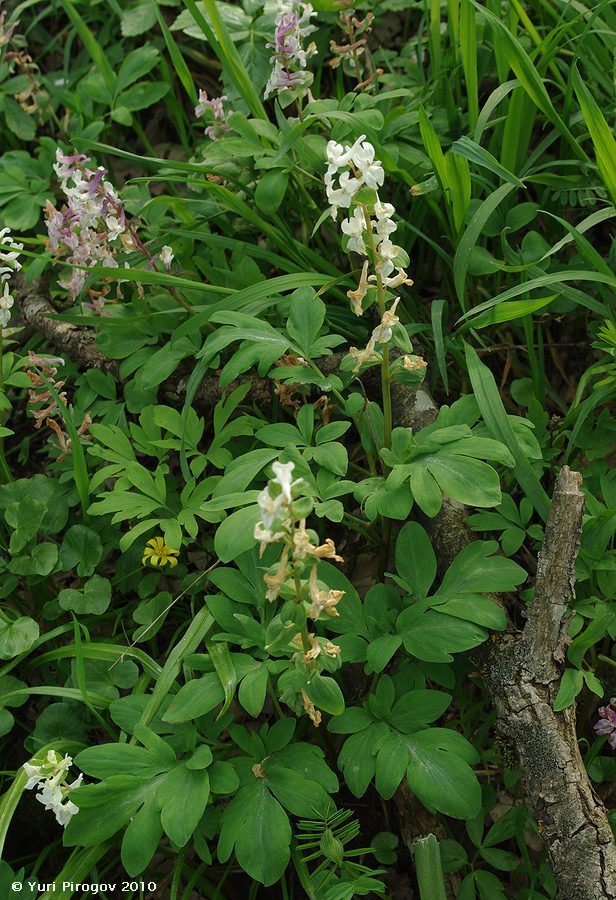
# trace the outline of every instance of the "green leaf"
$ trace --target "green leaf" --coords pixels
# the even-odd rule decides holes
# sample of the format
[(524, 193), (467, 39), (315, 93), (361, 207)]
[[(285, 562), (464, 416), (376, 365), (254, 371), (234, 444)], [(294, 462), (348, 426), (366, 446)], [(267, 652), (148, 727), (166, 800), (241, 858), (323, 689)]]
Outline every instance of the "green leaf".
[(147, 108), (153, 105), (161, 99), (169, 90), (169, 84), (162, 82), (142, 82), (133, 86), (119, 95), (117, 102), (118, 107), (122, 107), (130, 111), (135, 111)]
[(92, 529), (83, 525), (73, 525), (66, 533), (60, 551), (60, 561), (64, 572), (76, 568), (78, 576), (90, 576), (94, 571), (102, 556), (103, 548), (99, 535)]
[(131, 775), (112, 775), (102, 783), (85, 785), (76, 790), (72, 798), (79, 807), (79, 823), (75, 816), (68, 825), (64, 833), (65, 846), (77, 846), (94, 847), (111, 837), (135, 815), (143, 803), (147, 802), (156, 792), (164, 775), (146, 779)]
[(447, 570), (436, 595), (457, 597), (465, 593), (513, 592), (518, 585), (526, 580), (527, 575), (524, 569), (512, 560), (497, 555), (499, 547), (497, 541), (474, 541), (459, 552)]
[(345, 743), (339, 756), (338, 763), (339, 767), (343, 772), (346, 785), (353, 795), (358, 798), (364, 795), (376, 771), (376, 762), (372, 747), (374, 737), (377, 726), (373, 724), (369, 730), (365, 730), (351, 736)]
[(39, 626), (34, 620), (28, 617), (21, 617), (12, 622), (0, 621), (0, 659), (11, 659), (29, 650), (39, 638)]
[(141, 34), (152, 28), (156, 21), (156, 13), (149, 0), (138, 0), (122, 12), (121, 22), (121, 32), (124, 37), (133, 37)]
[(181, 765), (170, 771), (157, 793), (157, 802), (162, 806), (160, 815), (163, 828), (171, 841), (181, 847), (187, 844), (202, 817), (210, 795), (209, 775), (205, 769), (191, 770)]
[(524, 316), (530, 315), (548, 306), (561, 295), (555, 294), (550, 296), (532, 300), (521, 300), (501, 303), (483, 312), (469, 320), (468, 327), (479, 329), (494, 324), (513, 321)]
[(475, 0), (470, 0), (473, 4), (490, 25), (494, 34), (499, 41), (508, 63), (522, 86), (533, 102), (564, 137), (572, 148), (577, 158), (584, 160), (588, 158), (555, 109), (543, 82), (533, 63), (520, 42), (506, 24), (496, 15)]
[(430, 517), (434, 517), (440, 510), (442, 505), (442, 496), (440, 488), (436, 481), (428, 469), (418, 466), (410, 466), (410, 486), (412, 497), (424, 514)]
[(253, 534), (255, 526), (261, 517), (261, 509), (257, 506), (249, 506), (233, 513), (224, 520), (217, 530), (214, 539), (214, 547), (219, 560), (227, 563), (255, 545), (255, 540)]
[(409, 757), (404, 738), (394, 732), (389, 731), (377, 744), (378, 748), (375, 766), (375, 787), (383, 799), (387, 800), (392, 797), (403, 779), (409, 763)]
[(5, 518), (7, 523), (13, 530), (10, 537), (9, 552), (13, 556), (19, 553), (32, 538), (36, 536), (45, 517), (47, 505), (34, 497), (25, 497), (20, 500), (7, 506), (5, 510)]
[(579, 72), (576, 59), (571, 69), (572, 83), (594, 146), (599, 171), (614, 203), (616, 203), (616, 142), (612, 132), (605, 119), (601, 110), (586, 85)]
[(448, 707), (452, 699), (451, 695), (438, 691), (421, 689), (408, 691), (394, 704), (389, 719), (390, 723), (403, 733), (412, 733), (440, 718)]
[(521, 861), (519, 857), (512, 853), (500, 849), (482, 848), (480, 852), (482, 857), (489, 865), (498, 870), (507, 872), (512, 871), (518, 867)]
[(284, 198), (288, 186), (289, 178), (289, 174), (281, 169), (272, 169), (260, 177), (255, 192), (255, 201), (258, 207), (264, 212), (270, 214), (276, 212), (280, 206)]
[(285, 809), (294, 815), (310, 817), (317, 815), (326, 815), (328, 810), (331, 806), (331, 800), (327, 792), (322, 785), (308, 777), (304, 773), (298, 772), (286, 766), (277, 764), (275, 756), (266, 761), (264, 765), (266, 783), (273, 794)]
[(128, 53), (122, 62), (118, 74), (116, 91), (120, 92), (136, 81), (151, 70), (158, 61), (160, 56), (158, 49), (153, 44), (147, 44)]
[(488, 507), (498, 505), (501, 501), (500, 481), (497, 472), (488, 464), (476, 459), (450, 454), (445, 449), (437, 455), (429, 455), (421, 460), (438, 484), (441, 490), (451, 498), (463, 504), (478, 507)]
[(470, 380), (483, 417), (493, 437), (503, 443), (512, 453), (516, 461), (514, 473), (522, 489), (541, 517), (545, 522), (550, 506), (550, 501), (518, 440), (507, 415), (494, 377), (490, 371), (481, 361), (474, 348), (466, 343), (465, 348)]
[(584, 674), (581, 670), (568, 668), (564, 671), (556, 698), (554, 702), (554, 711), (559, 712), (573, 704), (577, 696), (584, 686)]
[(410, 759), (407, 774), (407, 778), (410, 788), (427, 809), (433, 812), (437, 811), (454, 818), (467, 819), (474, 817), (481, 808), (481, 787), (468, 763), (453, 750), (445, 729), (431, 728), (406, 738)]
[(96, 67), (97, 71), (101, 73), (109, 91), (113, 92), (115, 85), (116, 77), (108, 60), (106, 52), (101, 46), (88, 26), (80, 14), (75, 8), (72, 0), (61, 0), (62, 5)]
[(224, 701), (224, 691), (216, 673), (208, 673), (197, 679), (193, 679), (183, 686), (172, 700), (162, 720), (173, 724), (191, 721), (209, 712)]
[(286, 328), (290, 337), (301, 349), (305, 356), (311, 357), (311, 348), (316, 340), (325, 318), (325, 304), (315, 293), (313, 288), (306, 287), (299, 289), (292, 294), (290, 300), (290, 313)]
[(343, 711), (345, 706), (343, 694), (338, 684), (333, 678), (324, 676), (319, 674), (314, 674), (306, 684), (305, 690), (308, 696), (318, 709), (322, 710), (335, 716), (340, 715)]
[[(379, 672), (383, 671), (401, 644), (401, 638), (397, 635), (392, 635), (386, 634), (378, 637), (369, 644), (366, 653), (366, 657), (367, 661), (375, 672)], [(346, 658), (345, 654), (343, 649), (343, 658)]]
[(222, 642), (206, 641), (206, 648), (214, 665), (217, 674), (223, 687), (225, 697), (225, 701), (223, 706), (219, 712), (217, 718), (220, 719), (228, 709), (234, 699), (237, 682), (237, 674), (229, 651), (228, 644)]
[(224, 809), (218, 849), (218, 858), (223, 863), (227, 862), (234, 848), (238, 863), (252, 878), (268, 887), (280, 879), (289, 862), (292, 833), (288, 818), (279, 802), (272, 797), (263, 779), (256, 777), (253, 783), (241, 789), (228, 806)]
[(315, 462), (325, 469), (333, 473), (342, 477), (346, 475), (348, 467), (348, 455), (345, 445), (335, 442), (327, 442), (329, 443), (319, 445), (312, 450), (312, 456)]
[(396, 545), (395, 556), (397, 573), (409, 587), (415, 599), (422, 599), (427, 596), (436, 576), (437, 570), (436, 558), (429, 538), (424, 528), (416, 522), (409, 522), (403, 526), (400, 531)]
[(121, 861), (128, 875), (132, 877), (137, 876), (146, 869), (158, 847), (163, 831), (160, 815), (159, 806), (155, 798), (151, 797), (145, 802), (140, 810), (129, 823), (122, 840), (121, 849)]
[(239, 778), (235, 769), (230, 763), (216, 759), (208, 769), (210, 781), (210, 786), (212, 793), (223, 795), (231, 794), (236, 792), (239, 786)]
[(17, 556), (10, 560), (8, 567), (9, 571), (14, 574), (27, 576), (32, 575), (46, 576), (50, 574), (56, 565), (58, 558), (58, 549), (56, 545), (48, 542), (34, 546), (31, 552), (30, 556)]
[(487, 169), (497, 175), (503, 180), (518, 187), (525, 188), (524, 183), (516, 176), (500, 164), (496, 158), (490, 153), (472, 140), (466, 135), (452, 143), (451, 152), (465, 158), (479, 166)]
[(252, 670), (248, 672), (241, 681), (238, 693), (238, 699), (240, 703), (249, 715), (255, 718), (260, 714), (263, 708), (265, 701), (268, 679), (268, 669), (264, 663), (260, 663)]
[(481, 644), (487, 637), (487, 631), (475, 623), (462, 621), (434, 610), (429, 610), (421, 613), (412, 607), (401, 613), (398, 618), (396, 628), (402, 639), (407, 652), (421, 660), (429, 662), (451, 662), (453, 653), (463, 652)]
[(59, 592), (58, 601), (61, 608), (81, 614), (90, 613), (96, 615), (101, 615), (107, 610), (111, 601), (111, 582), (107, 579), (94, 574), (85, 584), (82, 590), (67, 588)]
[(463, 310), (466, 311), (467, 307), (465, 296), (465, 287), (466, 277), (474, 250), (480, 235), (490, 217), (501, 203), (514, 189), (514, 185), (508, 183), (501, 186), (487, 196), (477, 209), (467, 227), (457, 247), (453, 265), (454, 282), (458, 299)]
[(5, 122), (9, 130), (18, 137), (21, 141), (28, 142), (34, 139), (36, 132), (36, 124), (34, 118), (26, 113), (18, 103), (11, 97), (4, 96), (3, 99)]

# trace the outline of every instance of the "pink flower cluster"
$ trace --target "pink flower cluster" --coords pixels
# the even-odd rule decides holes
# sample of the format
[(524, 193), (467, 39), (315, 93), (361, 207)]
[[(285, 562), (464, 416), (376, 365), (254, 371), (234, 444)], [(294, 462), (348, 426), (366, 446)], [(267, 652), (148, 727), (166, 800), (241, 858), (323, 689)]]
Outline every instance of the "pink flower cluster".
[(228, 100), (226, 95), (209, 99), (206, 90), (199, 90), (199, 103), (195, 108), (195, 117), (200, 118), (205, 114), (208, 109), (213, 113), (213, 123), (205, 128), (205, 135), (212, 140), (218, 140), (224, 132), (229, 130), (229, 125), (226, 124), (226, 114), (222, 103)]
[(316, 30), (315, 26), (310, 24), (310, 18), (315, 15), (311, 5), (294, 0), (281, 0), (275, 23), (275, 31), (274, 42), (265, 45), (275, 51), (269, 61), (275, 64), (265, 88), (264, 96), (266, 100), (272, 93), (307, 86), (311, 81), (312, 75), (305, 71), (307, 58), (316, 52), (316, 46), (312, 43), (304, 50), (303, 39)]
[(95, 170), (88, 168), (89, 158), (82, 154), (65, 155), (58, 147), (54, 167), (67, 201), (63, 209), (59, 211), (48, 201), (46, 205), (46, 217), (50, 248), (55, 253), (67, 256), (67, 260), (71, 265), (84, 268), (74, 268), (68, 280), (58, 282), (66, 289), (73, 300), (78, 296), (83, 288), (87, 273), (86, 269), (97, 264), (102, 264), (109, 267), (118, 267), (110, 244), (123, 236), (126, 231), (126, 218), (123, 205), (110, 183), (105, 181), (106, 169), (99, 167)]
[(609, 734), (608, 743), (611, 748), (616, 750), (616, 698), (611, 698), (608, 705), (599, 708), (598, 712), (601, 717), (594, 726), (594, 730), (597, 735), (604, 735)]

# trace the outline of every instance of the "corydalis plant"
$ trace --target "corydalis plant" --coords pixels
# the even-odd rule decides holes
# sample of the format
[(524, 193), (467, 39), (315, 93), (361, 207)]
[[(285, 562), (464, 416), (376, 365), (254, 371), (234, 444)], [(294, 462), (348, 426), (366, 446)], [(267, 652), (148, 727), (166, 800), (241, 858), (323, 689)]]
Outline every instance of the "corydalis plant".
[[(112, 268), (118, 268), (116, 256), (119, 252), (137, 250), (147, 260), (146, 268), (158, 271), (157, 263), (161, 263), (168, 272), (174, 257), (172, 247), (163, 246), (159, 256), (154, 256), (138, 235), (136, 228), (127, 218), (123, 202), (105, 177), (107, 170), (100, 166), (95, 170), (88, 168), (89, 158), (82, 154), (66, 155), (58, 147), (54, 167), (67, 201), (65, 206), (60, 212), (48, 200), (45, 209), (50, 249), (59, 256), (67, 255), (67, 262), (74, 267), (69, 280), (57, 282), (68, 291), (72, 301), (82, 292), (87, 274), (87, 269), (99, 264)], [(103, 316), (109, 284), (101, 291), (87, 289), (92, 302), (86, 305)], [(190, 313), (193, 309), (168, 285), (167, 292)]]
[(265, 88), (264, 95), (266, 99), (276, 91), (283, 105), (287, 105), (299, 91), (307, 89), (312, 82), (312, 74), (305, 70), (307, 58), (317, 52), (314, 42), (304, 49), (304, 38), (316, 30), (315, 26), (310, 24), (310, 20), (315, 14), (311, 5), (294, 0), (280, 0), (275, 23), (275, 32), (274, 41), (266, 44), (275, 51), (270, 59), (274, 66)]
[[(23, 244), (15, 242), (10, 233), (10, 229), (6, 227), (0, 230), (0, 283), (1, 287), (0, 298), (0, 336), (9, 323), (14, 300), (10, 290), (9, 282), (13, 273), (21, 269), (21, 265), (18, 260), (19, 255), (23, 248)], [(2, 244), (6, 248), (2, 250)]]
[(209, 113), (212, 118), (212, 123), (206, 127), (204, 132), (206, 136), (213, 140), (218, 140), (225, 132), (229, 130), (229, 125), (225, 122), (226, 116), (223, 104), (228, 100), (226, 95), (209, 99), (206, 90), (199, 90), (198, 104), (195, 108), (195, 117), (200, 118)]
[[(362, 349), (350, 347), (350, 355), (354, 362), (353, 371), (358, 372), (363, 366), (377, 360), (382, 366), (382, 388), (386, 446), (390, 446), (392, 423), (390, 383), (395, 372), (390, 372), (388, 344), (399, 321), (396, 311), (400, 298), (396, 297), (388, 308), (388, 302), (392, 296), (387, 290), (413, 283), (402, 266), (408, 265), (408, 256), (402, 248), (393, 243), (390, 236), (398, 228), (393, 219), (395, 210), (392, 204), (381, 201), (377, 190), (384, 184), (384, 172), (381, 162), (376, 159), (375, 148), (361, 135), (352, 146), (340, 144), (332, 140), (328, 142), (326, 150), (328, 164), (324, 180), (333, 220), (337, 219), (339, 209), (349, 210), (349, 215), (341, 223), (341, 229), (346, 238), (347, 249), (366, 257), (357, 289), (347, 292), (355, 314), (361, 316), (364, 311), (364, 301), (368, 298), (366, 309), (376, 299), (381, 320), (374, 329), (366, 347)], [(403, 371), (407, 357), (396, 364), (396, 369)], [(377, 353), (377, 344), (382, 347), (382, 354)], [(377, 289), (369, 293), (371, 285)]]
[(272, 467), (275, 476), (257, 497), (262, 519), (255, 525), (254, 536), (260, 543), (261, 556), (268, 544), (281, 544), (280, 560), (263, 576), (267, 587), (266, 599), (272, 603), (280, 597), (286, 602), (279, 613), (285, 629), (294, 634), (287, 646), (292, 654), (299, 680), (287, 689), (281, 698), (292, 708), (303, 707), (315, 725), (320, 725), (321, 714), (310, 697), (309, 685), (312, 677), (323, 668), (323, 664), (339, 666), (340, 647), (308, 629), (308, 620), (315, 622), (321, 618), (339, 616), (337, 605), (344, 595), (344, 591), (330, 589), (318, 579), (317, 565), (319, 559), (330, 559), (342, 563), (331, 538), (319, 545), (316, 533), (306, 528), (306, 519), (312, 510), (312, 499), (304, 494), (306, 486), (302, 478), (293, 479), (294, 463), (275, 463)]
[[(39, 430), (44, 423), (54, 432), (57, 442), (56, 447), (61, 451), (56, 461), (60, 463), (72, 450), (72, 439), (62, 427), (64, 423), (59, 404), (68, 409), (68, 402), (66, 392), (62, 390), (65, 382), (55, 380), (58, 365), (65, 366), (64, 359), (57, 357), (49, 357), (41, 358), (30, 350), (26, 367), (26, 374), (30, 381), (28, 408), (35, 421), (35, 428)], [(77, 437), (90, 440), (87, 432), (92, 422), (91, 414), (86, 412), (77, 431)]]
[(36, 799), (41, 802), (46, 810), (53, 810), (57, 823), (64, 827), (68, 824), (72, 817), (80, 811), (77, 805), (69, 799), (70, 793), (80, 786), (84, 774), (80, 774), (76, 780), (69, 784), (66, 779), (67, 773), (73, 762), (70, 756), (60, 757), (53, 749), (47, 752), (47, 761), (39, 765), (24, 763), (23, 768), (28, 776), (28, 780), (25, 786), (25, 790), (37, 789), (38, 793)]
[(66, 155), (58, 147), (54, 167), (67, 201), (65, 207), (59, 212), (48, 200), (45, 209), (50, 249), (58, 255), (67, 255), (67, 261), (74, 267), (68, 281), (59, 281), (60, 285), (66, 289), (73, 300), (82, 292), (87, 273), (85, 269), (100, 263), (108, 267), (118, 267), (114, 255), (120, 248), (114, 243), (125, 235), (125, 243), (132, 247), (132, 242), (126, 233), (126, 218), (124, 206), (111, 185), (105, 178), (107, 170), (100, 166), (95, 170), (88, 168), (89, 158), (82, 154)]

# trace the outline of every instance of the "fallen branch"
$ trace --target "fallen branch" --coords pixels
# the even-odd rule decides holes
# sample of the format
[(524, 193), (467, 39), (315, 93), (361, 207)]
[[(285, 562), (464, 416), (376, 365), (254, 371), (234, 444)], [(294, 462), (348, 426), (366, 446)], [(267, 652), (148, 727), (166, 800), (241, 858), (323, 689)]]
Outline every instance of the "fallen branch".
[[(43, 292), (39, 281), (27, 286), (23, 282), (16, 294), (16, 299), (25, 323), (43, 335), (54, 349), (67, 356), (78, 366), (85, 369), (96, 368), (110, 373), (120, 382), (119, 363), (103, 354), (95, 345), (95, 329), (75, 325), (53, 317), (58, 313)], [(226, 394), (247, 382), (251, 386), (244, 402), (261, 405), (272, 401), (276, 388), (275, 382), (270, 378), (247, 374), (238, 377), (225, 388), (221, 388), (218, 375), (205, 377), (197, 389), (193, 402), (196, 409), (211, 409)], [(436, 408), (430, 394), (424, 387), (408, 388), (401, 385), (392, 385), (392, 394), (398, 417), (396, 424), (420, 428), (432, 421), (436, 414)], [(191, 371), (178, 371), (163, 382), (158, 391), (161, 400), (175, 408), (182, 408)], [(338, 372), (345, 352), (340, 352), (315, 361), (325, 376)], [(376, 396), (380, 388), (380, 377), (378, 368), (372, 368), (362, 378), (367, 392)]]
[(553, 706), (560, 682), (567, 644), (568, 605), (574, 596), (575, 566), (581, 532), (584, 503), (581, 475), (565, 466), (559, 474), (547, 523), (545, 539), (539, 555), (534, 599), (522, 634), (507, 634), (497, 643), (486, 664), (486, 683), (499, 717), (499, 728), (515, 749), (524, 774), (527, 800), (535, 818), (539, 821), (561, 897), (565, 900), (599, 900), (616, 897), (616, 848), (605, 808), (593, 790), (579, 752), (575, 723), (575, 705), (561, 712), (554, 712)]

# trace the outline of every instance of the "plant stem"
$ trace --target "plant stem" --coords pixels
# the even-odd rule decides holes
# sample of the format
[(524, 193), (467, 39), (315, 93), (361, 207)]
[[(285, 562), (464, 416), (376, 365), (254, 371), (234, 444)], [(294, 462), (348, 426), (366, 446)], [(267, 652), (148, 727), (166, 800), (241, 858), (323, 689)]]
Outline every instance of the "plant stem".
[[(391, 385), (389, 367), (389, 345), (387, 341), (383, 345), (383, 357), (381, 365), (381, 382), (384, 422), (384, 443), (387, 448), (391, 449), (392, 422)], [(376, 277), (377, 301), (381, 320), (386, 310), (385, 305), (385, 293), (381, 276), (377, 268), (377, 255), (370, 214), (366, 204), (361, 204), (366, 224), (371, 255)]]

